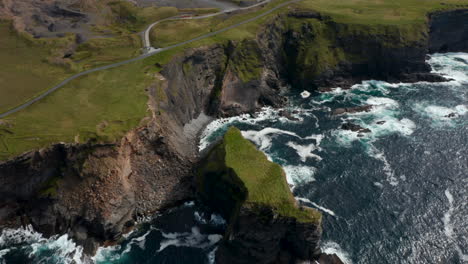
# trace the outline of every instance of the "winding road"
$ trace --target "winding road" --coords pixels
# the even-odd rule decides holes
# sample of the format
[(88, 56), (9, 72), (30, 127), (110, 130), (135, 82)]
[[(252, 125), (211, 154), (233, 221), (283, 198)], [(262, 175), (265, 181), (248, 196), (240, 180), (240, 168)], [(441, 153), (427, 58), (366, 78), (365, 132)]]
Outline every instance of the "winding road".
[(159, 23), (170, 20), (196, 19), (200, 19), (219, 15), (239, 10), (244, 10), (253, 8), (270, 2), (272, 0), (267, 0), (248, 7), (234, 9), (197, 17), (176, 17), (160, 20), (152, 24), (145, 30), (144, 35), (145, 48), (148, 49), (146, 53), (134, 58), (84, 71), (69, 77), (40, 95), (21, 105), (1, 114), (0, 115), (0, 119), (22, 110), (47, 96), (65, 85), (71, 81), (85, 75), (92, 73), (117, 67), (134, 62), (139, 61), (159, 53), (169, 50), (203, 39), (222, 33), (226, 31), (254, 21), (271, 13), (278, 9), (290, 4), (301, 1), (302, 0), (293, 0), (282, 3), (256, 16), (222, 29), (185, 41), (167, 47), (156, 49), (152, 48), (149, 41), (149, 33), (152, 28)]

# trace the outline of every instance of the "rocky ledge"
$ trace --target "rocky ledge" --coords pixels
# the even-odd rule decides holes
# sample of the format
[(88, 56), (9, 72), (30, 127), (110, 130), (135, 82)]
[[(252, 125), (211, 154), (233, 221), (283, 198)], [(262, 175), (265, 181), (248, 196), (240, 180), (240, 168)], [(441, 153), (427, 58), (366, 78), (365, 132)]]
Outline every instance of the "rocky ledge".
[(214, 146), (200, 164), (196, 178), (196, 185), (199, 196), (203, 202), (216, 210), (229, 220), (227, 231), (217, 251), (216, 256), (217, 263), (266, 263), (297, 263), (295, 261), (318, 260), (322, 263), (342, 263), (337, 256), (329, 256), (321, 253), (319, 246), (322, 231), (321, 226), (322, 215), (314, 209), (298, 206), (288, 186), (284, 172), (279, 165), (269, 161), (265, 155), (250, 142), (242, 137), (241, 132), (235, 128), (230, 128), (226, 133), (222, 141)]

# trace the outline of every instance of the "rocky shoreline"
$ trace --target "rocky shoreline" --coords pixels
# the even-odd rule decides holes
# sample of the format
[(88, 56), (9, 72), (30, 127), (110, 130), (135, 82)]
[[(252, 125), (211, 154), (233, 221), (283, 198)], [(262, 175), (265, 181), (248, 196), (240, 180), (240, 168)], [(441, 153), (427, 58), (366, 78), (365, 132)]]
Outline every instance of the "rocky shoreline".
[[(253, 113), (262, 106), (281, 107), (288, 99), (280, 94), (290, 86), (299, 89), (315, 90), (325, 87), (347, 87), (366, 79), (378, 79), (397, 82), (404, 81), (440, 81), (444, 79), (431, 73), (425, 59), (429, 52), (468, 51), (468, 29), (459, 25), (468, 24), (468, 10), (458, 10), (431, 14), (426, 37), (415, 42), (399, 42), (398, 30), (394, 35), (368, 35), (351, 31), (348, 25), (339, 24), (315, 13), (300, 13), (292, 11), (289, 15), (283, 15), (266, 25), (262, 33), (258, 34), (257, 39), (189, 50), (165, 65), (161, 73), (165, 80), (162, 84), (155, 84), (148, 88), (151, 116), (145, 120), (140, 127), (131, 131), (118, 142), (111, 144), (57, 144), (44, 149), (30, 152), (0, 164), (0, 227), (15, 227), (30, 224), (38, 231), (48, 236), (55, 234), (69, 233), (73, 239), (83, 246), (86, 253), (93, 254), (98, 246), (108, 241), (115, 241), (135, 224), (135, 219), (176, 205), (188, 199), (194, 199), (193, 172), (200, 159), (197, 147), (197, 133), (203, 126), (190, 129), (186, 127), (203, 113), (213, 117), (231, 116), (243, 113)], [(344, 60), (324, 66), (325, 70), (318, 71), (315, 64), (304, 64), (301, 52), (319, 37), (314, 29), (315, 21), (322, 21), (336, 35), (332, 45), (348, 54), (360, 57), (359, 62)], [(395, 46), (383, 45), (393, 39), (399, 43)], [(291, 16), (296, 27), (288, 27)], [(313, 18), (313, 22), (302, 21), (303, 18)], [(458, 26), (454, 26), (453, 15), (457, 20)], [(344, 113), (351, 110), (345, 109), (336, 114)], [(240, 226), (247, 230), (252, 227)], [(269, 230), (264, 230), (267, 238)]]

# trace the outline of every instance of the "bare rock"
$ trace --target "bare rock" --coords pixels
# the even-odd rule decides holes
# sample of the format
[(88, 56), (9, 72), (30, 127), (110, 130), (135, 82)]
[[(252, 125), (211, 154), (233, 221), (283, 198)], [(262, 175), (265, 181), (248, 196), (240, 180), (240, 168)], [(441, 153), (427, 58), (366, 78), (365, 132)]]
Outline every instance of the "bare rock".
[(370, 133), (371, 131), (370, 129), (361, 127), (361, 126), (356, 124), (350, 123), (349, 122), (344, 124), (341, 127), (341, 129), (345, 130), (349, 130), (354, 132), (365, 133)]
[(332, 115), (340, 115), (348, 113), (368, 112), (372, 109), (373, 106), (371, 105), (364, 105), (366, 106), (362, 106), (343, 108), (339, 108), (335, 109), (332, 111)]

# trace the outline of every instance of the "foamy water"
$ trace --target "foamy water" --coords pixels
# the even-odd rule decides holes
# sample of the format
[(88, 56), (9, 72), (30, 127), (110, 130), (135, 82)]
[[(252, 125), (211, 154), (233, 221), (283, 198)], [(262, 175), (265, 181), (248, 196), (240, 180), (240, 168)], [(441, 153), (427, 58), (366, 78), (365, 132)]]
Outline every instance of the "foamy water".
[[(456, 211), (452, 194), (440, 190), (437, 186), (456, 186), (464, 199), (468, 200), (467, 185), (453, 183), (458, 176), (466, 179), (468, 153), (463, 155), (468, 148), (463, 130), (467, 127), (468, 64), (462, 61), (467, 58), (467, 54), (435, 54), (429, 61), (436, 71), (455, 80), (444, 83), (391, 84), (380, 81), (366, 81), (347, 90), (339, 88), (320, 94), (313, 94), (306, 98), (298, 94), (288, 109), (294, 109), (301, 119), (300, 123), (279, 118), (279, 111), (265, 109), (256, 117), (231, 118), (212, 123), (201, 142), (208, 146), (208, 136), (221, 136), (229, 126), (234, 125), (242, 130), (244, 136), (256, 144), (272, 160), (282, 165), (285, 170), (288, 182), (298, 201), (322, 212), (325, 218), (323, 250), (328, 253), (336, 253), (347, 263), (380, 263), (385, 258), (388, 263), (431, 263), (423, 259), (432, 259), (444, 263), (465, 263), (468, 250), (467, 230), (460, 219), (467, 217), (467, 206)], [(342, 115), (334, 117), (330, 115), (332, 109), (340, 107), (367, 106), (373, 105), (369, 111)], [(370, 129), (371, 133), (354, 132), (340, 129), (341, 125), (348, 122)], [(431, 243), (441, 236), (447, 237), (447, 243)], [(445, 209), (440, 195), (449, 200), (449, 210)], [(429, 200), (436, 193), (440, 197)], [(450, 167), (439, 167), (443, 164)]]
[[(307, 93), (296, 92), (291, 95), (291, 104), (283, 109), (264, 108), (255, 116), (248, 115), (216, 120), (208, 125), (202, 134), (200, 150), (205, 149), (233, 125), (241, 129), (243, 136), (252, 141), (273, 161), (279, 163), (285, 170), (288, 182), (298, 202), (323, 212), (324, 238), (321, 248), (326, 253), (335, 253), (346, 263), (406, 263), (410, 264), (429, 263), (468, 263), (468, 174), (468, 53), (434, 54), (429, 60), (434, 71), (454, 80), (443, 83), (391, 84), (380, 81), (366, 81), (347, 90), (337, 88), (325, 93)], [(111, 247), (100, 248), (92, 260), (97, 263), (142, 263), (150, 259), (155, 263), (215, 263), (215, 251), (227, 222), (218, 214), (204, 211), (192, 202), (153, 219), (141, 219), (139, 228), (127, 235), (122, 243)], [(77, 246), (66, 236), (57, 236), (47, 239), (28, 227), (20, 230), (3, 230), (0, 239), (0, 263), (39, 263), (47, 258), (48, 263), (80, 263), (83, 255), (81, 247)], [(330, 115), (332, 110), (341, 107), (351, 107), (372, 105), (371, 111), (337, 116)], [(370, 129), (370, 134), (342, 130), (341, 125), (349, 122)], [(287, 110), (295, 119), (290, 120), (280, 114)], [(19, 254), (21, 258), (13, 258)]]

